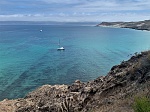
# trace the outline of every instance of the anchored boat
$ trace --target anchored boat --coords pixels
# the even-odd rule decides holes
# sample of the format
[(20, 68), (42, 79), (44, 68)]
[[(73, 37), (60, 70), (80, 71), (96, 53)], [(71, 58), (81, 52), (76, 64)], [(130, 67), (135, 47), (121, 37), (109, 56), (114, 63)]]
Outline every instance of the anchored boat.
[(58, 43), (59, 47), (59, 48), (56, 49), (58, 50), (65, 50), (65, 48), (60, 46), (60, 38), (59, 41), (59, 45)]

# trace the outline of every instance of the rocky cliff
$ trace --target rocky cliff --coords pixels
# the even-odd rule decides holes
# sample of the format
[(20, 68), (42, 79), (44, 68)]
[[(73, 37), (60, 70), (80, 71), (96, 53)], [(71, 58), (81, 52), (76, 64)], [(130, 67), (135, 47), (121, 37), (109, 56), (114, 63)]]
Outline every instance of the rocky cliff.
[(106, 76), (101, 76), (94, 80), (84, 83), (78, 80), (76, 80), (73, 84), (69, 85), (44, 85), (41, 87), (30, 93), (24, 98), (22, 98), (14, 100), (8, 100), (6, 99), (0, 102), (0, 112), (133, 112), (132, 106), (134, 99), (135, 96), (142, 95), (150, 95), (150, 51), (147, 51), (131, 57), (132, 58), (127, 61), (123, 61), (120, 65), (113, 66), (110, 71)]
[(140, 30), (146, 30), (150, 31), (150, 20), (144, 20), (146, 21), (132, 22), (103, 22), (97, 25), (98, 26), (106, 26), (115, 27), (124, 28), (128, 28)]

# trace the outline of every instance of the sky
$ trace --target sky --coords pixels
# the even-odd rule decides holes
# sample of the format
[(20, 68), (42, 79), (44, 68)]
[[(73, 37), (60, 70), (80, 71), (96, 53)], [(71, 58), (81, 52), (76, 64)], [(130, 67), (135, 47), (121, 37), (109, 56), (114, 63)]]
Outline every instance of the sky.
[(91, 22), (110, 21), (136, 21), (150, 19), (150, 0), (0, 0), (0, 21), (49, 21), (70, 22)]

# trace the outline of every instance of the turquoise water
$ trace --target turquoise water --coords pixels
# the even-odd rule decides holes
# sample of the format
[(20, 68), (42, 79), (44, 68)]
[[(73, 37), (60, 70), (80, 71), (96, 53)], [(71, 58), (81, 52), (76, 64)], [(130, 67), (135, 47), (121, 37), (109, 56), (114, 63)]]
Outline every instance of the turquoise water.
[[(150, 49), (150, 32), (146, 31), (140, 31), (128, 29), (110, 28), (87, 26), (82, 26), (60, 25), (2, 25), (0, 28), (0, 100), (7, 98), (11, 99), (15, 98), (22, 97), (29, 92), (40, 86), (44, 84), (69, 84), (73, 82), (78, 79), (84, 82), (94, 79), (102, 75), (106, 75), (112, 66), (118, 64), (123, 60), (129, 59), (128, 55), (145, 50)], [(57, 51), (59, 38), (62, 46), (65, 47), (65, 51)], [(44, 31), (40, 32), (41, 28)]]

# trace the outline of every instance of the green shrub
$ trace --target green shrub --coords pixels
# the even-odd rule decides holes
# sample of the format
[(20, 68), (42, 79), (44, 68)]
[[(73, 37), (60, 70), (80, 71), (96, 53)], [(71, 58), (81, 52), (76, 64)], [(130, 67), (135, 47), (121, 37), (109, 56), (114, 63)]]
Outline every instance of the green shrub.
[(135, 101), (133, 107), (133, 108), (135, 112), (150, 112), (150, 99), (149, 99), (146, 97), (138, 97), (134, 99), (136, 100)]
[(150, 53), (149, 52), (147, 57), (149, 62), (150, 60)]

